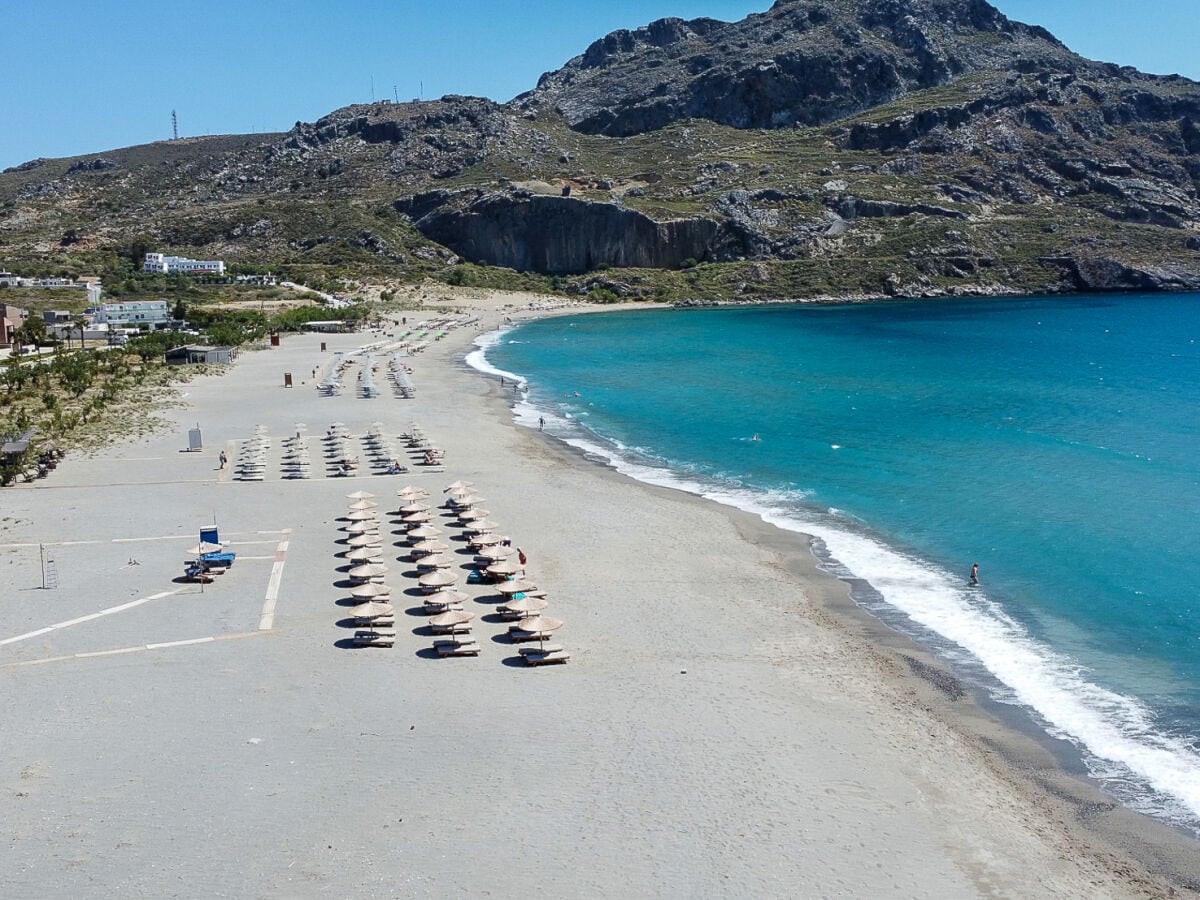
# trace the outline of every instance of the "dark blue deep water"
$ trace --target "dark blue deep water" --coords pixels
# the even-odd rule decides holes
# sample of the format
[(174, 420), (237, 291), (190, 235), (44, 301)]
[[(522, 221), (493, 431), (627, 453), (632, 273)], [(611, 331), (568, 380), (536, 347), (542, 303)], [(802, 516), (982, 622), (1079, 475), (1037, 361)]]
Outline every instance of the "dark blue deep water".
[[(486, 339), (471, 363), (485, 370), (517, 375), (526, 382), (517, 417), (528, 426), (544, 415), (547, 430), (637, 478), (683, 488), (757, 513), (781, 527), (813, 534), (833, 570), (870, 583), (859, 599), (874, 613), (932, 646), (1001, 701), (1027, 708), (1037, 725), (1077, 746), (1092, 773), (1128, 804), (1193, 828), (1200, 822), (1200, 453), (1200, 295), (1126, 295), (1110, 296), (647, 311), (544, 319)], [(974, 562), (980, 563), (981, 586), (966, 583)]]

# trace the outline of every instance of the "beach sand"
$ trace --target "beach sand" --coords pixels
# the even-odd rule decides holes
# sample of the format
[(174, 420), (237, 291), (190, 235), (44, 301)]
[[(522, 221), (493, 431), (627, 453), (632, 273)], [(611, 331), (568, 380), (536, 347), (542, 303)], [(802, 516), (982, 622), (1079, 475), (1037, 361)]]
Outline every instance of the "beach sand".
[[(47, 480), (0, 493), (0, 566), (6, 585), (0, 617), (1, 786), (8, 834), (0, 865), (5, 897), (379, 897), (554, 894), (583, 897), (941, 896), (1153, 897), (1181, 888), (1193, 842), (1119, 809), (1056, 768), (1051, 752), (946, 687), (928, 657), (853, 609), (844, 584), (818, 570), (803, 539), (702, 499), (635, 483), (510, 420), (511, 392), (461, 363), (474, 335), (491, 329), (531, 298), (477, 293), (441, 302), (481, 317), (411, 359), (416, 399), (319, 398), (310, 373), (331, 356), (374, 339), (368, 335), (289, 336), (282, 347), (243, 355), (230, 372), (182, 385), (184, 406), (164, 411), (174, 430), (67, 460)], [(433, 659), (402, 547), (385, 546), (397, 611), (395, 647), (348, 650), (339, 525), (351, 490), (371, 490), (392, 511), (398, 486), (417, 483), (435, 494), (456, 478), (474, 481), (492, 517), (528, 555), (528, 575), (548, 592), (549, 614), (566, 621), (556, 638), (573, 656), (566, 666), (526, 669), (488, 611), (497, 598), (487, 587), (469, 586), (479, 658)], [(377, 420), (394, 436), (416, 421), (447, 454), (444, 472), (288, 481), (278, 477), (279, 440), (306, 422), (320, 471), (319, 437), (334, 420), (360, 436)], [(205, 590), (173, 582), (188, 547), (214, 518), (240, 560)], [(263, 424), (274, 438), (264, 482), (238, 482), (215, 461)], [(41, 590), (40, 544), (53, 556), (59, 587)], [(181, 453), (193, 425), (204, 431), (203, 453)]]

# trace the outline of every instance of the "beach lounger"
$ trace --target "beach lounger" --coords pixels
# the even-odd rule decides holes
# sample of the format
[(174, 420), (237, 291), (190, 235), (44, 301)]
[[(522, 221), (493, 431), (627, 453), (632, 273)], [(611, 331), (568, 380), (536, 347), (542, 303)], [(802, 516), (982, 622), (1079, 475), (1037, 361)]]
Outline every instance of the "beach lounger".
[(374, 617), (364, 616), (353, 617), (354, 624), (357, 626), (368, 626), (373, 629), (382, 628), (394, 628), (395, 624), (395, 620), (394, 616), (378, 616)]
[(570, 654), (563, 650), (552, 651), (522, 654), (527, 665), (532, 666), (536, 666), (552, 664), (565, 663), (570, 659)]
[(526, 657), (530, 655), (536, 655), (540, 653), (554, 653), (563, 651), (563, 645), (547, 643), (536, 646), (518, 648), (518, 652), (522, 657)]
[(479, 656), (481, 649), (479, 644), (473, 641), (464, 643), (448, 642), (439, 641), (435, 643), (434, 647), (439, 656), (443, 657), (462, 656)]
[(441, 626), (429, 625), (435, 635), (467, 635), (471, 633), (470, 622), (451, 625)]
[(520, 628), (518, 623), (510, 626), (508, 634), (511, 641), (518, 642), (539, 641), (551, 636), (553, 632), (542, 632), (526, 631)]
[(386, 631), (365, 630), (356, 632), (354, 636), (351, 640), (355, 646), (371, 646), (390, 647), (394, 645), (395, 635), (395, 631)]

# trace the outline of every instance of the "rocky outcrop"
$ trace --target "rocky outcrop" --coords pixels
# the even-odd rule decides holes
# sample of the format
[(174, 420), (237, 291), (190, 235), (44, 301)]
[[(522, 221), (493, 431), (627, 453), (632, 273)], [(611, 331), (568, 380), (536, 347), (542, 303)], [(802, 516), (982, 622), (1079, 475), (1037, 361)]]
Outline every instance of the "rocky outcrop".
[(780, 0), (767, 12), (732, 24), (709, 19), (663, 19), (633, 31), (619, 30), (599, 40), (561, 69), (543, 76), (535, 90), (517, 99), (516, 106), (527, 111), (553, 107), (573, 128), (586, 133), (625, 136), (653, 130), (686, 118), (704, 118), (739, 128), (771, 128), (828, 123), (910, 92), (939, 85), (1018, 55), (1027, 60), (1061, 61), (1073, 56), (1045, 30), (1012, 22), (984, 0), (842, 0), (836, 4), (817, 0)]
[(602, 267), (678, 268), (687, 260), (721, 261), (735, 258), (744, 249), (727, 229), (712, 219), (698, 217), (658, 222), (640, 213), (614, 204), (519, 192), (507, 192), (424, 195), (397, 202), (397, 209), (409, 215), (421, 213), (414, 223), (425, 236), (444, 245), (470, 261), (547, 274), (576, 274)]
[(1057, 267), (1061, 270), (1064, 288), (1074, 291), (1089, 292), (1116, 291), (1200, 291), (1200, 272), (1178, 266), (1137, 267), (1109, 258), (1081, 258), (1070, 256), (1042, 257), (1040, 261)]

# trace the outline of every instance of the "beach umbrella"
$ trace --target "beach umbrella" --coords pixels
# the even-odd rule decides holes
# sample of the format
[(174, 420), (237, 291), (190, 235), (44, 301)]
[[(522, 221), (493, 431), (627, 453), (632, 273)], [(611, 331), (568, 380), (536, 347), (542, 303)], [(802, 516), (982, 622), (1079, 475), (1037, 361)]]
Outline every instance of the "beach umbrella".
[(548, 634), (563, 626), (563, 621), (558, 619), (541, 615), (521, 620), (514, 626), (524, 632), (537, 634), (539, 643), (543, 645)]
[(414, 502), (401, 506), (399, 510), (400, 514), (410, 514), (422, 512), (428, 512), (432, 509), (426, 504), (418, 502)]
[(477, 551), (477, 555), (494, 563), (506, 559), (514, 554), (513, 548), (504, 546), (500, 543), (492, 546), (482, 546)]
[(507, 596), (519, 593), (527, 593), (537, 590), (537, 584), (524, 579), (503, 582), (496, 586), (496, 591)]
[(353, 598), (367, 600), (385, 596), (390, 596), (392, 590), (389, 586), (372, 582), (368, 582), (351, 588), (350, 593)]
[(460, 511), (458, 516), (461, 522), (472, 522), (485, 519), (490, 515), (489, 511), (477, 508), (471, 508)]
[(431, 625), (440, 628), (451, 628), (455, 626), (465, 624), (471, 621), (476, 617), (474, 612), (459, 610), (450, 610), (433, 616), (428, 620)]
[[(493, 547), (502, 545), (510, 539), (498, 534), (493, 531), (480, 533), (471, 538), (470, 543), (477, 547)], [(512, 549), (506, 547), (505, 549)]]
[(449, 485), (444, 489), (444, 493), (452, 491), (457, 491), (466, 488), (474, 487), (473, 482), (460, 480), (457, 480)]
[(415, 527), (411, 527), (406, 533), (406, 537), (411, 540), (415, 538), (419, 541), (441, 536), (443, 532), (438, 527), (428, 524), (420, 524)]
[(208, 542), (202, 542), (197, 545), (190, 548), (187, 552), (191, 555), (200, 555), (222, 551), (223, 547), (219, 544)]
[(346, 540), (347, 545), (354, 548), (381, 546), (382, 542), (382, 536), (377, 532), (373, 533), (366, 533), (355, 535)]
[(523, 569), (519, 562), (513, 559), (505, 559), (488, 566), (486, 570), (489, 574), (496, 575), (512, 575)]
[(430, 539), (426, 539), (413, 544), (410, 549), (413, 554), (419, 553), (423, 554), (436, 553), (440, 553), (450, 549), (449, 545), (443, 542)]
[(394, 607), (390, 602), (382, 601), (367, 601), (369, 602), (357, 606), (354, 611), (356, 618), (365, 619), (373, 619), (388, 616), (394, 616)]
[(430, 521), (433, 517), (432, 511), (427, 510), (419, 512), (409, 513), (401, 516), (401, 521), (405, 523), (424, 523)]
[(427, 490), (412, 485), (408, 485), (397, 490), (396, 495), (402, 498), (409, 497), (428, 497), (429, 494)]
[(457, 576), (452, 572), (446, 569), (438, 569), (419, 576), (418, 583), (424, 588), (429, 588), (433, 589), (454, 586), (457, 582)]
[(353, 567), (347, 573), (350, 578), (357, 579), (372, 579), (382, 577), (389, 571), (385, 564), (376, 562), (368, 562)]
[(548, 602), (542, 598), (529, 596), (526, 596), (521, 598), (509, 601), (505, 604), (506, 608), (512, 612), (521, 613), (536, 613), (548, 608)]
[(364, 521), (360, 522), (350, 522), (340, 527), (342, 531), (353, 535), (379, 531), (379, 523), (375, 521)]
[(468, 595), (452, 587), (446, 587), (428, 594), (424, 598), (424, 603), (427, 607), (435, 605), (447, 605), (464, 602), (469, 599)]
[(358, 501), (359, 500), (368, 500), (376, 498), (374, 494), (363, 490), (358, 490), (346, 495), (347, 499)]
[(353, 548), (344, 554), (344, 558), (353, 562), (364, 562), (381, 558), (383, 554), (382, 547), (378, 545)]
[(424, 556), (416, 561), (416, 565), (419, 570), (434, 569), (446, 569), (450, 568), (455, 564), (456, 560), (450, 557), (440, 553), (434, 553)]
[(378, 515), (375, 511), (369, 510), (354, 510), (343, 518), (349, 521), (378, 521)]
[(379, 507), (379, 503), (373, 500), (367, 499), (360, 499), (348, 504), (348, 509), (352, 511), (362, 511), (376, 509)]
[(473, 521), (463, 527), (467, 533), (473, 533), (480, 534), (490, 532), (495, 532), (499, 528), (498, 524), (491, 521), (485, 518)]

